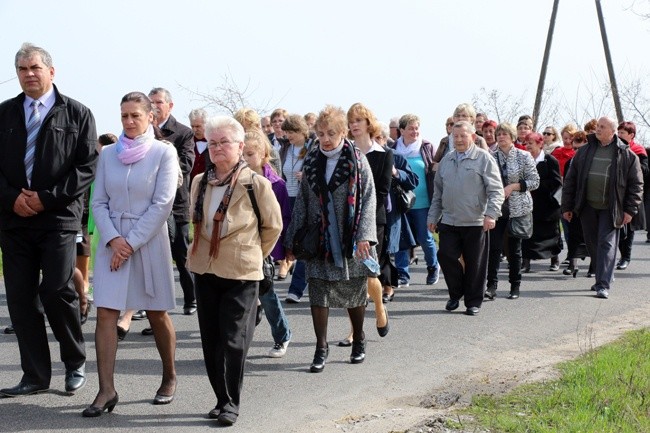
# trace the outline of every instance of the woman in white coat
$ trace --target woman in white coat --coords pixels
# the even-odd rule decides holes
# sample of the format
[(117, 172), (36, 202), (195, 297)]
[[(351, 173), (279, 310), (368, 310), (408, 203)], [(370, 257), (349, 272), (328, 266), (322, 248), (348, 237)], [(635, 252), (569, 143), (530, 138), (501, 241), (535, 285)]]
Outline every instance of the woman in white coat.
[(92, 206), (100, 238), (94, 271), (94, 301), (97, 308), (97, 322), (95, 336), (99, 381), (99, 391), (93, 403), (83, 411), (83, 416), (90, 417), (100, 416), (105, 410), (112, 411), (119, 399), (114, 384), (114, 369), (117, 346), (116, 326), (120, 310), (146, 309), (163, 366), (162, 382), (153, 401), (154, 404), (166, 404), (173, 400), (176, 384), (176, 375), (174, 361), (176, 340), (174, 328), (167, 311), (175, 307), (174, 284), (171, 253), (166, 222), (171, 210), (176, 191), (179, 165), (175, 148), (154, 139), (152, 106), (148, 96), (139, 92), (132, 92), (123, 97), (121, 103), (121, 117), (123, 131), (117, 143), (105, 147), (101, 154), (95, 182), (95, 191)]

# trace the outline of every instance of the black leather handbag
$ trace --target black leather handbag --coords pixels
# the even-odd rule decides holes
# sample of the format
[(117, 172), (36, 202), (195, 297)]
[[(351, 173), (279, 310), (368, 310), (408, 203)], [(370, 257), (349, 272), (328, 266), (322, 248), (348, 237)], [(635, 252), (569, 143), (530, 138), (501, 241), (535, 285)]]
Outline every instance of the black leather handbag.
[(533, 222), (532, 213), (530, 213), (525, 215), (517, 217), (513, 217), (509, 218), (508, 222), (507, 227), (508, 232), (511, 237), (522, 239), (531, 239), (533, 232)]
[(401, 213), (405, 213), (411, 209), (415, 203), (416, 197), (414, 191), (410, 190), (404, 190), (399, 183), (395, 182), (394, 181), (393, 186), (397, 203), (396, 203), (398, 211)]
[(320, 222), (307, 224), (296, 231), (293, 240), (293, 246), (292, 251), (297, 260), (309, 260), (318, 256), (320, 244)]

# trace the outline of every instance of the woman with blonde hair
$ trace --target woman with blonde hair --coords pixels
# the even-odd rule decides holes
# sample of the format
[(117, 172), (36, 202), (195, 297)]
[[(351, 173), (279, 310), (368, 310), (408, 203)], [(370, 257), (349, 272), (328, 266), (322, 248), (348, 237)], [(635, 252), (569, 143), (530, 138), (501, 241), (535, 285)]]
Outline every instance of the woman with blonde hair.
[(315, 126), (318, 139), (313, 150), (308, 153), (303, 166), (303, 177), (293, 211), (293, 216), (285, 237), (287, 256), (291, 258), (294, 238), (299, 228), (306, 226), (318, 227), (318, 254), (306, 261), (306, 272), (308, 280), (312, 319), (316, 336), (316, 348), (310, 371), (316, 373), (323, 371), (329, 352), (327, 340), (327, 326), (330, 308), (346, 308), (353, 326), (353, 339), (350, 363), (355, 364), (364, 362), (366, 341), (363, 328), (369, 271), (361, 260), (371, 257), (376, 258), (374, 247), (377, 241), (375, 218), (376, 197), (372, 180), (372, 173), (366, 158), (346, 137), (348, 131), (346, 113), (338, 107), (327, 106), (320, 112)]
[[(380, 263), (385, 264), (387, 260), (384, 241), (386, 225), (386, 199), (389, 194), (394, 167), (393, 151), (381, 146), (372, 138), (380, 133), (379, 126), (373, 113), (361, 103), (354, 103), (347, 112), (349, 131), (348, 137), (354, 140), (354, 145), (365, 155), (372, 172), (376, 198), (376, 219), (377, 239), (376, 250)], [(376, 327), (380, 337), (386, 336), (389, 330), (388, 315), (382, 300), (383, 287), (390, 286), (390, 280), (380, 274), (368, 276), (368, 294), (374, 303), (376, 316)], [(339, 346), (348, 346), (352, 344), (352, 332), (348, 338), (339, 342)]]
[[(269, 180), (282, 213), (282, 232), (271, 253), (273, 260), (285, 262), (285, 250), (283, 245), (284, 235), (291, 217), (291, 208), (285, 182), (273, 169), (269, 164), (271, 147), (267, 137), (260, 130), (254, 129), (246, 132), (244, 140), (245, 144), (243, 151), (243, 157), (251, 170)], [(259, 301), (269, 324), (274, 341), (274, 345), (268, 353), (268, 357), (277, 358), (284, 356), (291, 338), (291, 331), (285, 314), (279, 299), (275, 291), (271, 289), (264, 293), (260, 293)]]

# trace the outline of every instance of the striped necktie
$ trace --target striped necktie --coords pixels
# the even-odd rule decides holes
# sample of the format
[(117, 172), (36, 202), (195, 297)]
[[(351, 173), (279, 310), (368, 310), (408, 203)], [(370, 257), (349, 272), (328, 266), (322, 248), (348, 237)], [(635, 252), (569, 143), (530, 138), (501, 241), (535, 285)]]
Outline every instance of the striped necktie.
[(27, 137), (25, 157), (24, 160), (26, 172), (26, 177), (29, 185), (31, 186), (32, 173), (34, 162), (36, 141), (41, 124), (41, 116), (39, 111), (40, 101), (34, 100), (30, 105), (33, 109), (31, 114), (27, 123)]

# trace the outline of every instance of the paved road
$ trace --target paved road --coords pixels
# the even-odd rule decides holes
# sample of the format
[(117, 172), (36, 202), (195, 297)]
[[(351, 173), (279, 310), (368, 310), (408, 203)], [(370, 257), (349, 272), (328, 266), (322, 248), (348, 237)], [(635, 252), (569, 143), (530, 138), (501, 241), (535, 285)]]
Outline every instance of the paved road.
[[(627, 270), (616, 273), (616, 281), (609, 300), (595, 299), (582, 269), (575, 280), (547, 270), (548, 262), (533, 262), (533, 273), (524, 276), (521, 299), (514, 301), (505, 300), (502, 289), (496, 301), (485, 303), (479, 315), (472, 317), (444, 311), (447, 295), (443, 277), (436, 286), (424, 286), (425, 265), (414, 266), (412, 287), (400, 290), (389, 307), (391, 330), (386, 338), (380, 339), (375, 330), (371, 303), (365, 329), (368, 341), (366, 362), (359, 365), (348, 364), (349, 348), (337, 348), (334, 342), (346, 335), (349, 324), (342, 310), (332, 310), (330, 322), (330, 358), (322, 375), (307, 373), (315, 346), (308, 301), (286, 307), (294, 335), (286, 357), (278, 360), (264, 357), (272, 343), (268, 325), (264, 321), (258, 328), (247, 362), (240, 418), (230, 430), (240, 432), (302, 432), (351, 431), (355, 426), (344, 422), (359, 415), (397, 412), (409, 401), (418, 402), (418, 398), (467, 372), (475, 371), (504, 353), (517, 357), (564, 341), (576, 346), (589, 346), (599, 342), (598, 326), (631, 321), (634, 326), (647, 326), (650, 313), (648, 274), (650, 267), (650, 244), (643, 243), (646, 235), (643, 231), (637, 235), (633, 262)], [(178, 387), (175, 401), (169, 406), (154, 406), (150, 403), (159, 384), (161, 368), (152, 338), (139, 335), (145, 322), (135, 322), (126, 340), (119, 345), (116, 379), (120, 402), (112, 414), (93, 419), (83, 419), (79, 414), (93, 399), (98, 389), (94, 348), (94, 311), (84, 329), (87, 342), (89, 384), (73, 397), (63, 396), (63, 367), (59, 360), (57, 343), (50, 336), (54, 365), (53, 390), (46, 394), (16, 399), (0, 399), (0, 432), (71, 432), (110, 429), (115, 432), (183, 432), (204, 431), (217, 426), (205, 416), (216, 403), (204, 371), (196, 316), (184, 316), (178, 309), (172, 315), (178, 335), (177, 353)], [(21, 374), (15, 337), (0, 334), (0, 386), (13, 386)], [(0, 327), (9, 323), (4, 290), (0, 288)], [(283, 298), (288, 285), (285, 281), (276, 288)], [(182, 294), (178, 288), (178, 301), (182, 305)], [(508, 278), (502, 270), (501, 279)]]

